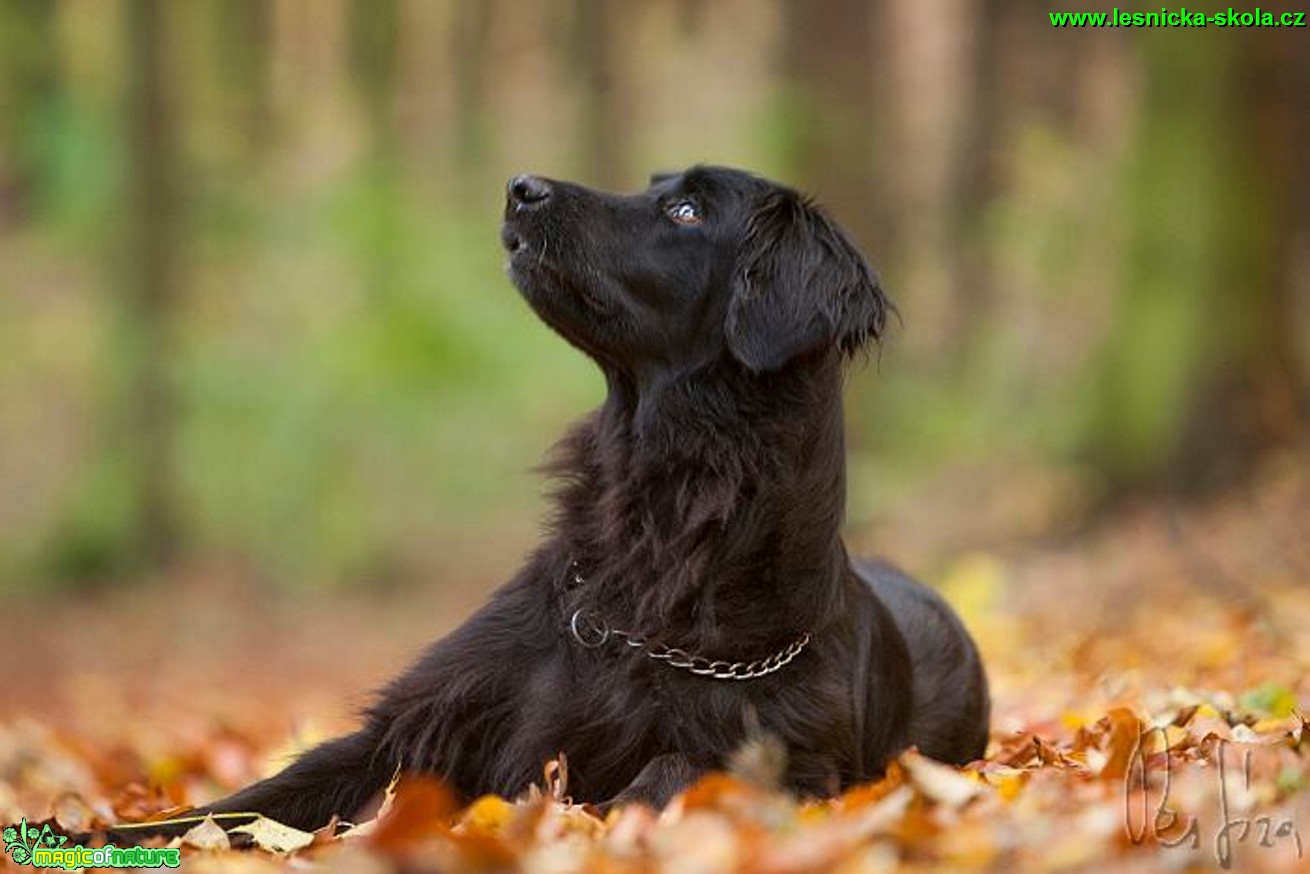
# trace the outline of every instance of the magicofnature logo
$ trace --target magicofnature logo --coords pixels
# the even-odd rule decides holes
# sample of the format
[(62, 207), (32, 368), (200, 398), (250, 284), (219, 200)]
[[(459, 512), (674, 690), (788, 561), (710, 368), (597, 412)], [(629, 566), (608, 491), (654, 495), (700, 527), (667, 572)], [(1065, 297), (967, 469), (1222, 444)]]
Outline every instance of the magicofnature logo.
[(67, 836), (55, 832), (49, 822), (39, 826), (29, 826), (24, 818), (19, 824), (5, 827), (2, 832), (6, 851), (14, 863), (31, 865), (40, 868), (59, 868), (67, 870), (92, 867), (141, 868), (178, 867), (180, 863), (180, 848), (148, 848), (137, 846), (121, 848), (110, 845), (92, 848), (77, 845), (67, 846)]

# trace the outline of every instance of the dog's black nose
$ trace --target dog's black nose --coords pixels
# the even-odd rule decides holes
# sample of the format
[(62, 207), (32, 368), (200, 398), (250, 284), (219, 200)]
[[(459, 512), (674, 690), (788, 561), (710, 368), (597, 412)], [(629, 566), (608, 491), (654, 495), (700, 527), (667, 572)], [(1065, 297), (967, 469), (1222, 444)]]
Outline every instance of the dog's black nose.
[(517, 209), (530, 208), (539, 206), (551, 197), (552, 187), (546, 180), (530, 175), (518, 175), (510, 180), (507, 187), (508, 201)]

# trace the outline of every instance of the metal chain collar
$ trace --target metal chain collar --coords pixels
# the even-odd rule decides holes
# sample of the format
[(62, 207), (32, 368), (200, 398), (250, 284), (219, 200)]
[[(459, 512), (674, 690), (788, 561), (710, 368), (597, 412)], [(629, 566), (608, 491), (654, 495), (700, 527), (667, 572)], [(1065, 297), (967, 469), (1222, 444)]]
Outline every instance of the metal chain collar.
[[(784, 648), (764, 658), (748, 662), (716, 660), (651, 641), (644, 637), (611, 627), (604, 620), (593, 613), (578, 609), (571, 615), (570, 631), (579, 644), (588, 649), (600, 648), (612, 638), (620, 640), (627, 646), (641, 651), (649, 658), (703, 677), (719, 680), (749, 680), (772, 674), (792, 662), (810, 643), (811, 635), (807, 630)], [(574, 582), (580, 584), (585, 581), (574, 561), (571, 566)]]

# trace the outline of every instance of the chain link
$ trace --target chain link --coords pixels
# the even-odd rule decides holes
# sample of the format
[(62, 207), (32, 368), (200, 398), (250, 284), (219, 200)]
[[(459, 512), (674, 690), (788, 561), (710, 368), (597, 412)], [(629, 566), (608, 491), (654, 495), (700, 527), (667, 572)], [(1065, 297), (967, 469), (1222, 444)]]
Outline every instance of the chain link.
[(605, 644), (611, 637), (620, 640), (627, 646), (641, 651), (649, 658), (689, 672), (696, 675), (718, 680), (749, 680), (772, 674), (792, 662), (810, 643), (811, 635), (806, 631), (783, 649), (764, 658), (748, 662), (715, 660), (674, 647), (652, 642), (641, 636), (608, 626), (602, 619), (578, 609), (571, 617), (570, 630), (577, 641), (586, 648), (597, 648)]
[[(604, 620), (592, 613), (579, 609), (570, 616), (570, 631), (579, 644), (588, 649), (594, 649), (604, 645), (612, 637), (622, 641), (627, 646), (640, 651), (649, 658), (692, 673), (696, 675), (719, 680), (749, 680), (769, 675), (791, 663), (810, 643), (812, 637), (807, 630), (783, 649), (764, 658), (748, 662), (716, 660), (650, 641), (644, 637), (611, 627)], [(586, 583), (578, 562), (574, 559), (570, 561), (569, 568), (573, 584), (580, 586)]]

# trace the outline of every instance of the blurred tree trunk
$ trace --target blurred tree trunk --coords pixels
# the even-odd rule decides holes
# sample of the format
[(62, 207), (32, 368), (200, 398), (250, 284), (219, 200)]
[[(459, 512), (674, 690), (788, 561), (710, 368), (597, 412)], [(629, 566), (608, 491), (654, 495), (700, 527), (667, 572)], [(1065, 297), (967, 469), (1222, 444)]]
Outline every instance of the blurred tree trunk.
[(677, 0), (678, 18), (678, 24), (681, 35), (685, 38), (693, 37), (699, 34), (703, 28), (706, 5), (711, 0)]
[(1261, 185), (1270, 193), (1268, 237), (1252, 251), (1249, 265), (1244, 265), (1234, 281), (1264, 266), (1268, 272), (1267, 281), (1255, 288), (1253, 318), (1241, 345), (1253, 388), (1253, 412), (1258, 442), (1287, 443), (1306, 422), (1309, 384), (1298, 359), (1309, 350), (1299, 347), (1307, 338), (1298, 337), (1295, 305), (1298, 265), (1304, 269), (1310, 244), (1310, 57), (1303, 37), (1287, 29), (1275, 33), (1271, 45), (1265, 34), (1246, 34), (1248, 41), (1238, 73), (1237, 89), (1253, 98), (1238, 101), (1248, 114), (1243, 126), (1256, 134), (1252, 160), (1266, 176)]
[(351, 10), (349, 35), (351, 42), (351, 72), (361, 94), (363, 108), (367, 118), (370, 147), (374, 156), (382, 158), (390, 156), (395, 144), (395, 87), (397, 78), (399, 9), (398, 0), (354, 0)]
[(622, 77), (617, 69), (618, 43), (621, 27), (628, 19), (620, 13), (637, 4), (631, 1), (622, 5), (618, 0), (575, 0), (572, 57), (576, 64), (581, 84), (581, 146), (584, 172), (593, 184), (609, 189), (621, 188), (628, 182), (624, 156), (628, 154), (626, 131), (627, 114)]
[(0, 6), (0, 71), (4, 77), (0, 84), (0, 227), (9, 222), (17, 223), (41, 207), (44, 161), (36, 134), (48, 128), (51, 114), (59, 107), (60, 82), (57, 67), (55, 23), (57, 4), (48, 0), (19, 0)]
[(999, 10), (978, 7), (967, 0), (888, 0), (878, 54), (885, 56), (886, 99), (880, 116), (889, 130), (882, 151), (879, 196), (895, 214), (887, 229), (893, 236), (897, 275), (912, 292), (914, 330), (907, 340), (911, 348), (932, 360), (949, 362), (960, 347), (970, 313), (963, 301), (974, 295), (966, 277), (966, 231), (974, 225), (967, 198), (971, 156), (978, 144), (970, 142), (975, 132), (988, 132), (981, 118), (973, 113), (973, 100), (984, 98), (974, 77), (981, 29), (996, 24), (986, 13)]
[(354, 0), (349, 24), (351, 72), (357, 86), (367, 126), (368, 150), (366, 171), (369, 185), (367, 213), (360, 216), (365, 235), (365, 258), (369, 268), (370, 291), (380, 298), (388, 298), (397, 286), (400, 264), (401, 217), (399, 213), (401, 190), (399, 182), (400, 166), (395, 108), (398, 62), (399, 0)]
[(455, 13), (453, 36), (455, 105), (454, 114), (455, 157), (460, 184), (460, 194), (466, 201), (482, 197), (481, 173), (486, 164), (486, 151), (490, 142), (485, 105), (490, 40), (496, 4), (491, 0), (459, 0)]
[(795, 85), (782, 111), (787, 127), (785, 163), (789, 174), (828, 206), (866, 249), (876, 237), (879, 224), (874, 186), (875, 135), (874, 0), (782, 0), (784, 40), (780, 57), (780, 79)]
[(1006, 44), (1006, 8), (1010, 5), (1002, 0), (976, 0), (965, 23), (971, 32), (972, 53), (967, 74), (967, 97), (962, 111), (960, 149), (956, 151), (959, 192), (948, 231), (957, 244), (956, 280), (952, 308), (953, 329), (946, 345), (955, 370), (969, 365), (970, 340), (994, 303), (992, 267), (978, 229), (983, 227), (986, 211), (1001, 189), (1003, 166), (1003, 145), (1007, 134), (1005, 105), (1011, 97), (1001, 78), (1002, 66), (1010, 47)]
[(1164, 470), (1176, 490), (1225, 487), (1245, 476), (1262, 451), (1294, 441), (1306, 424), (1308, 393), (1295, 306), (1298, 264), (1305, 265), (1310, 244), (1310, 74), (1303, 39), (1284, 32), (1241, 34), (1227, 84), (1236, 115), (1230, 129), (1242, 132), (1223, 181), (1223, 246), (1218, 264), (1222, 277), (1222, 327), (1212, 338), (1212, 353), (1193, 376), (1189, 412)]
[(164, 0), (130, 0), (127, 23), (129, 79), (127, 174), (129, 212), (125, 306), (129, 368), (128, 428), (133, 512), (133, 556), (152, 569), (160, 569), (177, 557), (179, 520), (173, 483), (175, 399), (169, 377), (171, 317), (177, 301), (178, 201), (173, 163), (176, 146), (175, 127), (165, 89), (163, 14)]
[(1305, 424), (1306, 375), (1299, 365), (1294, 310), (1296, 264), (1305, 259), (1306, 161), (1307, 151), (1305, 61), (1292, 33), (1253, 32), (1249, 34), (1200, 34), (1182, 43), (1151, 32), (1139, 34), (1145, 86), (1128, 176), (1124, 179), (1127, 264), (1115, 327), (1097, 357), (1101, 392), (1090, 444), (1093, 464), (1105, 472), (1117, 493), (1160, 489), (1193, 495), (1231, 486), (1247, 475), (1265, 450), (1297, 438)]
[(270, 143), (272, 116), (271, 50), (273, 38), (273, 4), (265, 0), (220, 0), (216, 12), (216, 23), (226, 75), (235, 85), (241, 95), (242, 111), (241, 124), (250, 156), (256, 161), (267, 152)]

